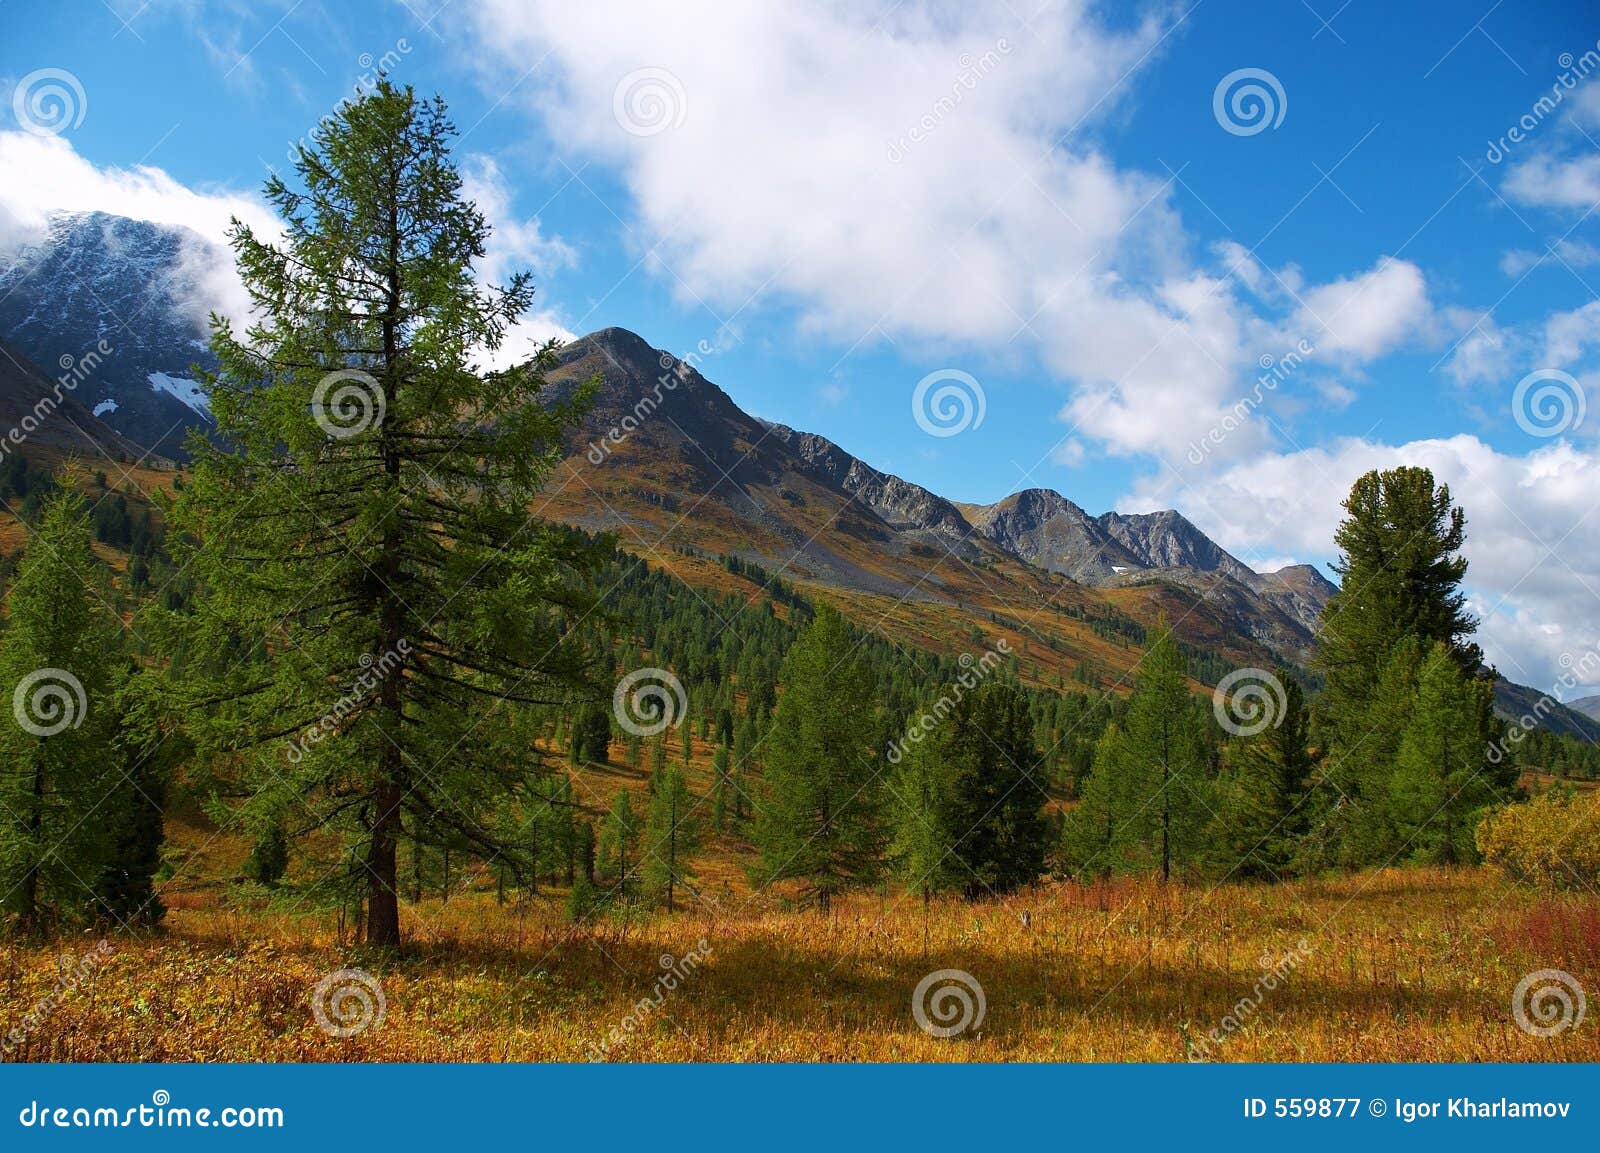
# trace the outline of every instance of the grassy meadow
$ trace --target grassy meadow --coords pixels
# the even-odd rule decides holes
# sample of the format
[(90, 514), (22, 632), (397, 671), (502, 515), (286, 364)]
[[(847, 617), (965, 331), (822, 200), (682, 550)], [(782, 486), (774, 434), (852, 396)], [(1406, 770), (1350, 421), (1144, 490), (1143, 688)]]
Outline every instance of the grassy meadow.
[[(1530, 970), (1562, 968), (1590, 989), (1600, 982), (1600, 899), (1511, 888), (1491, 872), (1406, 869), (1272, 887), (1229, 884), (1213, 889), (1130, 880), (1091, 885), (1045, 883), (998, 902), (936, 901), (927, 911), (914, 895), (856, 895), (825, 915), (787, 909), (779, 896), (749, 894), (712, 870), (698, 908), (676, 914), (621, 913), (578, 927), (565, 917), (561, 890), (499, 903), (490, 877), (469, 880), (455, 896), (404, 906), (409, 949), (397, 957), (366, 956), (341, 944), (338, 920), (327, 912), (293, 912), (286, 896), (246, 898), (217, 885), (171, 883), (166, 926), (145, 938), (112, 937), (110, 960), (68, 994), (6, 1059), (73, 1061), (1182, 1061), (1215, 1030), (1223, 1034), (1204, 1051), (1219, 1061), (1600, 1061), (1600, 1033), (1592, 1020), (1547, 1040), (1519, 1031), (1512, 1016), (1513, 989)], [(0, 977), (10, 1030), (21, 1012), (51, 995), (63, 966), (96, 946), (94, 935), (41, 946), (0, 945)], [(912, 1015), (912, 993), (927, 973), (948, 967), (972, 974), (987, 1001), (982, 1022), (947, 1040), (924, 1033)], [(366, 967), (381, 984), (385, 1012), (350, 1037), (332, 1036), (316, 1023), (313, 991), (328, 973), (347, 967)], [(657, 979), (676, 966), (684, 977), (664, 993)], [(1274, 966), (1284, 978), (1265, 992), (1260, 979)]]

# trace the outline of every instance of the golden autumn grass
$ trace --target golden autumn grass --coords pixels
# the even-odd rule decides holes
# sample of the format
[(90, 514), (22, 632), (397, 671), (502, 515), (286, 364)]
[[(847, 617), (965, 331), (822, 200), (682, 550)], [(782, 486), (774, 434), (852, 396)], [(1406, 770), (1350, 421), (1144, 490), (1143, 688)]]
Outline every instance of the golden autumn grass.
[[(613, 1033), (605, 1060), (1178, 1061), (1256, 989), (1264, 965), (1307, 943), (1309, 954), (1212, 1055), (1226, 1061), (1600, 1061), (1600, 1033), (1593, 1019), (1551, 1040), (1528, 1036), (1512, 1020), (1512, 990), (1532, 969), (1563, 968), (1592, 991), (1600, 988), (1600, 899), (1511, 888), (1487, 871), (1392, 871), (1270, 888), (1242, 884), (1210, 889), (1141, 881), (1042, 885), (1001, 902), (936, 901), (926, 917), (920, 900), (892, 895), (853, 897), (829, 915), (783, 910), (773, 898), (741, 894), (675, 917), (652, 912), (575, 929), (562, 915), (559, 893), (501, 906), (488, 889), (406, 908), (407, 953), (385, 959), (342, 949), (326, 914), (290, 915), (222, 900), (217, 888), (176, 893), (164, 931), (146, 939), (112, 938), (113, 957), (97, 978), (67, 995), (10, 1059), (94, 1061), (579, 1061), (593, 1059)], [(944, 967), (966, 970), (983, 986), (988, 1010), (980, 1030), (946, 1041), (922, 1033), (911, 1014), (912, 992), (925, 974)], [(380, 979), (387, 1010), (381, 1023), (347, 1040), (326, 1035), (312, 1019), (311, 991), (326, 974), (346, 966), (365, 967)], [(0, 988), (7, 1031), (55, 987), (60, 958), (80, 956), (99, 940), (90, 936), (36, 948), (12, 943), (0, 950)], [(685, 958), (703, 938), (710, 955), (654, 1009), (637, 1008), (656, 991), (664, 957)]]

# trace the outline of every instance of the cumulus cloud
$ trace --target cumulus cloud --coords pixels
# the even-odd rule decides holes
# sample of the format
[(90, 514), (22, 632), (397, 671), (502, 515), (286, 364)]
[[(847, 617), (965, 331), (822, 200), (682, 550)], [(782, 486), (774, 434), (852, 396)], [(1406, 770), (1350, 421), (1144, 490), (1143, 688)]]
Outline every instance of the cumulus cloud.
[(99, 167), (80, 156), (65, 137), (35, 135), (18, 131), (0, 131), (0, 170), (28, 177), (0, 182), (0, 257), (44, 239), (52, 213), (102, 212), (184, 228), (193, 239), (185, 248), (182, 274), (196, 288), (192, 298), (196, 331), (204, 331), (205, 318), (213, 308), (235, 317), (248, 314), (249, 300), (233, 269), (226, 234), (235, 216), (267, 238), (280, 233), (277, 217), (258, 196), (223, 187), (189, 188), (158, 167)]
[[(460, 160), (464, 196), (475, 203), (491, 228), (487, 251), (475, 270), (485, 283), (503, 286), (515, 272), (530, 271), (541, 281), (550, 273), (577, 264), (577, 252), (559, 237), (545, 237), (538, 217), (520, 217), (515, 208), (513, 192), (494, 158), (476, 153)], [(548, 339), (572, 340), (575, 335), (561, 321), (558, 309), (537, 306), (509, 329), (499, 348), (483, 357), (488, 368), (502, 369), (527, 361)]]
[[(27, 178), (0, 181), (0, 260), (45, 239), (52, 214), (96, 211), (182, 228), (188, 236), (177, 278), (185, 288), (180, 303), (190, 311), (198, 333), (203, 333), (212, 309), (238, 319), (249, 314), (250, 301), (237, 275), (227, 236), (234, 217), (249, 225), (261, 239), (278, 240), (283, 232), (274, 211), (259, 195), (221, 186), (187, 186), (156, 166), (97, 166), (77, 153), (68, 138), (0, 130), (0, 171), (27, 174)], [(566, 266), (576, 259), (572, 249), (558, 238), (544, 236), (537, 220), (516, 215), (506, 182), (492, 159), (470, 156), (463, 161), (463, 182), (467, 195), (477, 201), (493, 229), (489, 253), (478, 270), (488, 281), (501, 282), (517, 267), (546, 272)], [(495, 368), (525, 360), (547, 338), (571, 339), (555, 308), (543, 307), (523, 318), (490, 361)]]
[(1368, 272), (1310, 288), (1302, 294), (1303, 306), (1293, 325), (1316, 334), (1310, 338), (1321, 354), (1349, 355), (1361, 360), (1375, 360), (1421, 332), (1431, 313), (1423, 272), (1412, 262), (1385, 258)]
[(1514, 167), (1504, 182), (1505, 192), (1511, 199), (1524, 204), (1546, 208), (1586, 210), (1600, 201), (1600, 155), (1592, 154), (1566, 158), (1546, 153), (1536, 155)]
[(1490, 660), (1509, 678), (1547, 688), (1559, 670), (1600, 644), (1600, 458), (1600, 453), (1559, 441), (1519, 456), (1498, 451), (1472, 435), (1396, 444), (1350, 438), (1292, 453), (1267, 453), (1191, 484), (1176, 494), (1152, 480), (1118, 503), (1126, 511), (1144, 511), (1177, 501), (1199, 527), (1246, 562), (1264, 570), (1288, 554), (1304, 562), (1326, 561), (1350, 485), (1364, 472), (1407, 464), (1429, 467), (1468, 514), (1468, 590), (1482, 623), (1480, 639)]
[[(1173, 177), (1119, 166), (1094, 143), (1109, 115), (1136, 92), (1138, 69), (1159, 54), (1171, 29), (1155, 19), (1112, 27), (1087, 0), (1048, 5), (1026, 23), (1002, 0), (945, 7), (923, 4), (628, 3), (493, 0), (473, 10), (471, 52), (496, 97), (521, 78), (514, 94), (560, 146), (581, 151), (617, 170), (628, 200), (611, 205), (663, 264), (662, 280), (685, 297), (735, 311), (765, 293), (797, 308), (801, 326), (851, 348), (887, 337), (909, 358), (1034, 356), (1064, 385), (1063, 436), (1117, 454), (1181, 459), (1195, 440), (1230, 417), (1255, 380), (1262, 355), (1280, 355), (1301, 336), (1322, 336), (1328, 356), (1350, 363), (1389, 352), (1426, 323), (1430, 306), (1421, 271), (1407, 261), (1387, 260), (1301, 297), (1316, 313), (1290, 323), (1303, 284), (1295, 271), (1270, 272), (1236, 244), (1213, 251), (1222, 268), (1201, 267), (1173, 202)], [(1217, 449), (1220, 460), (1271, 444), (1267, 422), (1249, 419)]]

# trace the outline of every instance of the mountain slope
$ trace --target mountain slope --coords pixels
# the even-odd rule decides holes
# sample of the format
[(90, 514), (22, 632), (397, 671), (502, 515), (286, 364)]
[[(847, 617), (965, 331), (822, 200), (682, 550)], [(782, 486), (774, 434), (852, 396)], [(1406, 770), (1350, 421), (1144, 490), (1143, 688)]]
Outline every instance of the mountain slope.
[[(676, 548), (739, 556), (786, 577), (825, 586), (837, 594), (891, 599), (874, 607), (885, 620), (904, 622), (918, 605), (943, 612), (945, 633), (960, 636), (962, 618), (1005, 619), (1038, 630), (1056, 665), (1072, 669), (1085, 660), (1123, 670), (1133, 661), (1127, 638), (1165, 612), (1188, 640), (1245, 663), (1304, 662), (1312, 636), (1305, 623), (1240, 582), (1210, 574), (1152, 568), (1061, 495), (1037, 490), (976, 512), (872, 467), (825, 438), (760, 421), (739, 409), (724, 391), (694, 369), (623, 329), (607, 329), (568, 344), (550, 378), (562, 394), (596, 372), (602, 382), (593, 412), (568, 444), (568, 459), (546, 506), (548, 515), (617, 533), (623, 546), (659, 562)], [(1116, 565), (1145, 570), (1141, 587), (1113, 592)], [(1099, 553), (1067, 554), (1083, 533), (1093, 534)]]
[[(0, 340), (0, 459), (13, 453), (130, 462), (143, 458), (145, 468), (171, 468), (171, 463), (123, 437), (96, 416), (77, 397), (78, 382), (72, 366), (56, 366), (63, 369), (53, 381), (20, 350)], [(93, 358), (86, 358), (92, 372)]]
[(180, 457), (187, 429), (210, 421), (192, 379), (191, 364), (210, 365), (201, 318), (211, 303), (202, 299), (205, 267), (215, 257), (205, 240), (187, 230), (100, 213), (57, 214), (44, 240), (9, 255), (0, 254), (0, 335), (40, 365), (55, 365), (67, 357), (79, 360), (103, 343), (109, 349), (94, 372), (79, 384), (76, 397), (124, 437), (166, 457)]

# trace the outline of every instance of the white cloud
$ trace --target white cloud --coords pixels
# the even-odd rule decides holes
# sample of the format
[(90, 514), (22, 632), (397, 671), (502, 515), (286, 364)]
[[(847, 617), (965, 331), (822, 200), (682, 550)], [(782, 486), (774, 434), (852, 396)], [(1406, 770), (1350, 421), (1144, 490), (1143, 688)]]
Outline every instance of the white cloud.
[[(185, 248), (177, 279), (194, 289), (181, 303), (190, 307), (197, 330), (203, 333), (207, 315), (214, 309), (237, 319), (249, 313), (249, 299), (237, 275), (227, 237), (233, 217), (245, 222), (263, 239), (281, 239), (281, 224), (273, 211), (257, 194), (221, 187), (188, 187), (157, 166), (100, 167), (80, 156), (67, 138), (0, 130), (0, 171), (27, 174), (27, 178), (0, 181), (0, 258), (45, 238), (51, 214), (97, 211), (187, 229), (194, 239)], [(527, 266), (548, 272), (574, 262), (573, 250), (558, 238), (544, 236), (536, 219), (516, 216), (510, 192), (492, 158), (470, 157), (463, 164), (463, 186), (478, 203), (492, 227), (490, 250), (479, 272), (490, 281), (502, 281), (516, 268)], [(543, 307), (522, 318), (489, 363), (500, 368), (526, 359), (539, 344), (552, 337), (572, 339), (553, 308)]]
[[(1313, 290), (1306, 298), (1323, 318), (1282, 323), (1303, 283), (1294, 269), (1272, 274), (1236, 245), (1212, 251), (1225, 268), (1209, 272), (1193, 262), (1168, 173), (1120, 169), (1093, 141), (1108, 113), (1137, 92), (1139, 68), (1158, 53), (1168, 29), (1153, 20), (1113, 30), (1087, 0), (1050, 4), (1025, 25), (1003, 0), (942, 7), (926, 4), (626, 3), (492, 0), (473, 11), (471, 53), (496, 98), (522, 76), (516, 95), (556, 142), (615, 167), (629, 199), (610, 205), (661, 263), (661, 280), (688, 299), (735, 311), (767, 292), (797, 307), (800, 325), (850, 348), (887, 336), (909, 360), (948, 361), (952, 349), (999, 357), (1036, 356), (1070, 391), (1060, 414), (1069, 437), (1120, 455), (1156, 453), (1173, 462), (1231, 413), (1256, 380), (1258, 357), (1282, 355), (1301, 336), (1323, 335), (1327, 354), (1349, 363), (1385, 354), (1426, 324), (1430, 305), (1420, 269), (1397, 259)], [(1268, 422), (1253, 419), (1230, 433), (1217, 459), (1231, 459), (1271, 443)]]
[(1587, 154), (1569, 158), (1562, 158), (1547, 154), (1538, 154), (1514, 167), (1504, 182), (1505, 191), (1511, 199), (1524, 204), (1548, 208), (1586, 210), (1600, 201), (1600, 155)]
[(203, 330), (206, 315), (212, 308), (238, 318), (248, 313), (249, 300), (235, 273), (226, 241), (231, 219), (237, 217), (265, 237), (279, 236), (278, 219), (258, 196), (222, 187), (196, 189), (183, 185), (161, 169), (147, 165), (132, 168), (98, 167), (79, 155), (64, 136), (38, 136), (19, 131), (0, 131), (0, 169), (14, 176), (0, 183), (0, 255), (43, 239), (51, 213), (97, 211), (189, 229), (196, 239), (185, 251), (184, 271), (196, 288), (193, 310), (197, 328)]
[(1562, 653), (1578, 656), (1600, 643), (1600, 453), (1558, 441), (1521, 456), (1499, 452), (1471, 435), (1458, 436), (1395, 445), (1346, 438), (1298, 452), (1263, 455), (1194, 481), (1176, 494), (1152, 480), (1135, 489), (1119, 506), (1135, 512), (1174, 504), (1220, 544), (1256, 567), (1290, 556), (1306, 561), (1331, 559), (1333, 533), (1342, 517), (1341, 501), (1362, 472), (1408, 464), (1429, 467), (1467, 513), (1468, 590), (1483, 621), (1479, 637), (1491, 662), (1510, 678), (1546, 689), (1564, 665)]
[(1407, 261), (1384, 258), (1370, 271), (1309, 289), (1302, 294), (1303, 306), (1293, 322), (1295, 328), (1308, 333), (1319, 354), (1334, 355), (1346, 354), (1362, 360), (1375, 360), (1411, 338), (1421, 336), (1431, 314), (1424, 276), (1417, 266)]
[(1538, 251), (1515, 249), (1506, 252), (1501, 258), (1500, 268), (1506, 275), (1519, 278), (1528, 271), (1547, 262), (1558, 268), (1563, 265), (1575, 270), (1600, 264), (1600, 248), (1583, 241), (1564, 238), (1559, 238), (1548, 251)]
[[(485, 257), (480, 260), (475, 271), (484, 282), (503, 287), (517, 271), (535, 272), (537, 291), (547, 275), (577, 263), (577, 252), (559, 237), (545, 237), (538, 217), (520, 217), (514, 206), (514, 193), (493, 157), (475, 153), (461, 158), (462, 192), (482, 212), (491, 229)], [(484, 357), (487, 368), (502, 369), (527, 361), (550, 339), (571, 340), (576, 336), (561, 321), (558, 309), (536, 307), (510, 328), (498, 349)]]
[(1600, 345), (1600, 301), (1592, 301), (1575, 310), (1553, 314), (1545, 322), (1544, 366), (1565, 366), (1573, 364), (1589, 349)]

